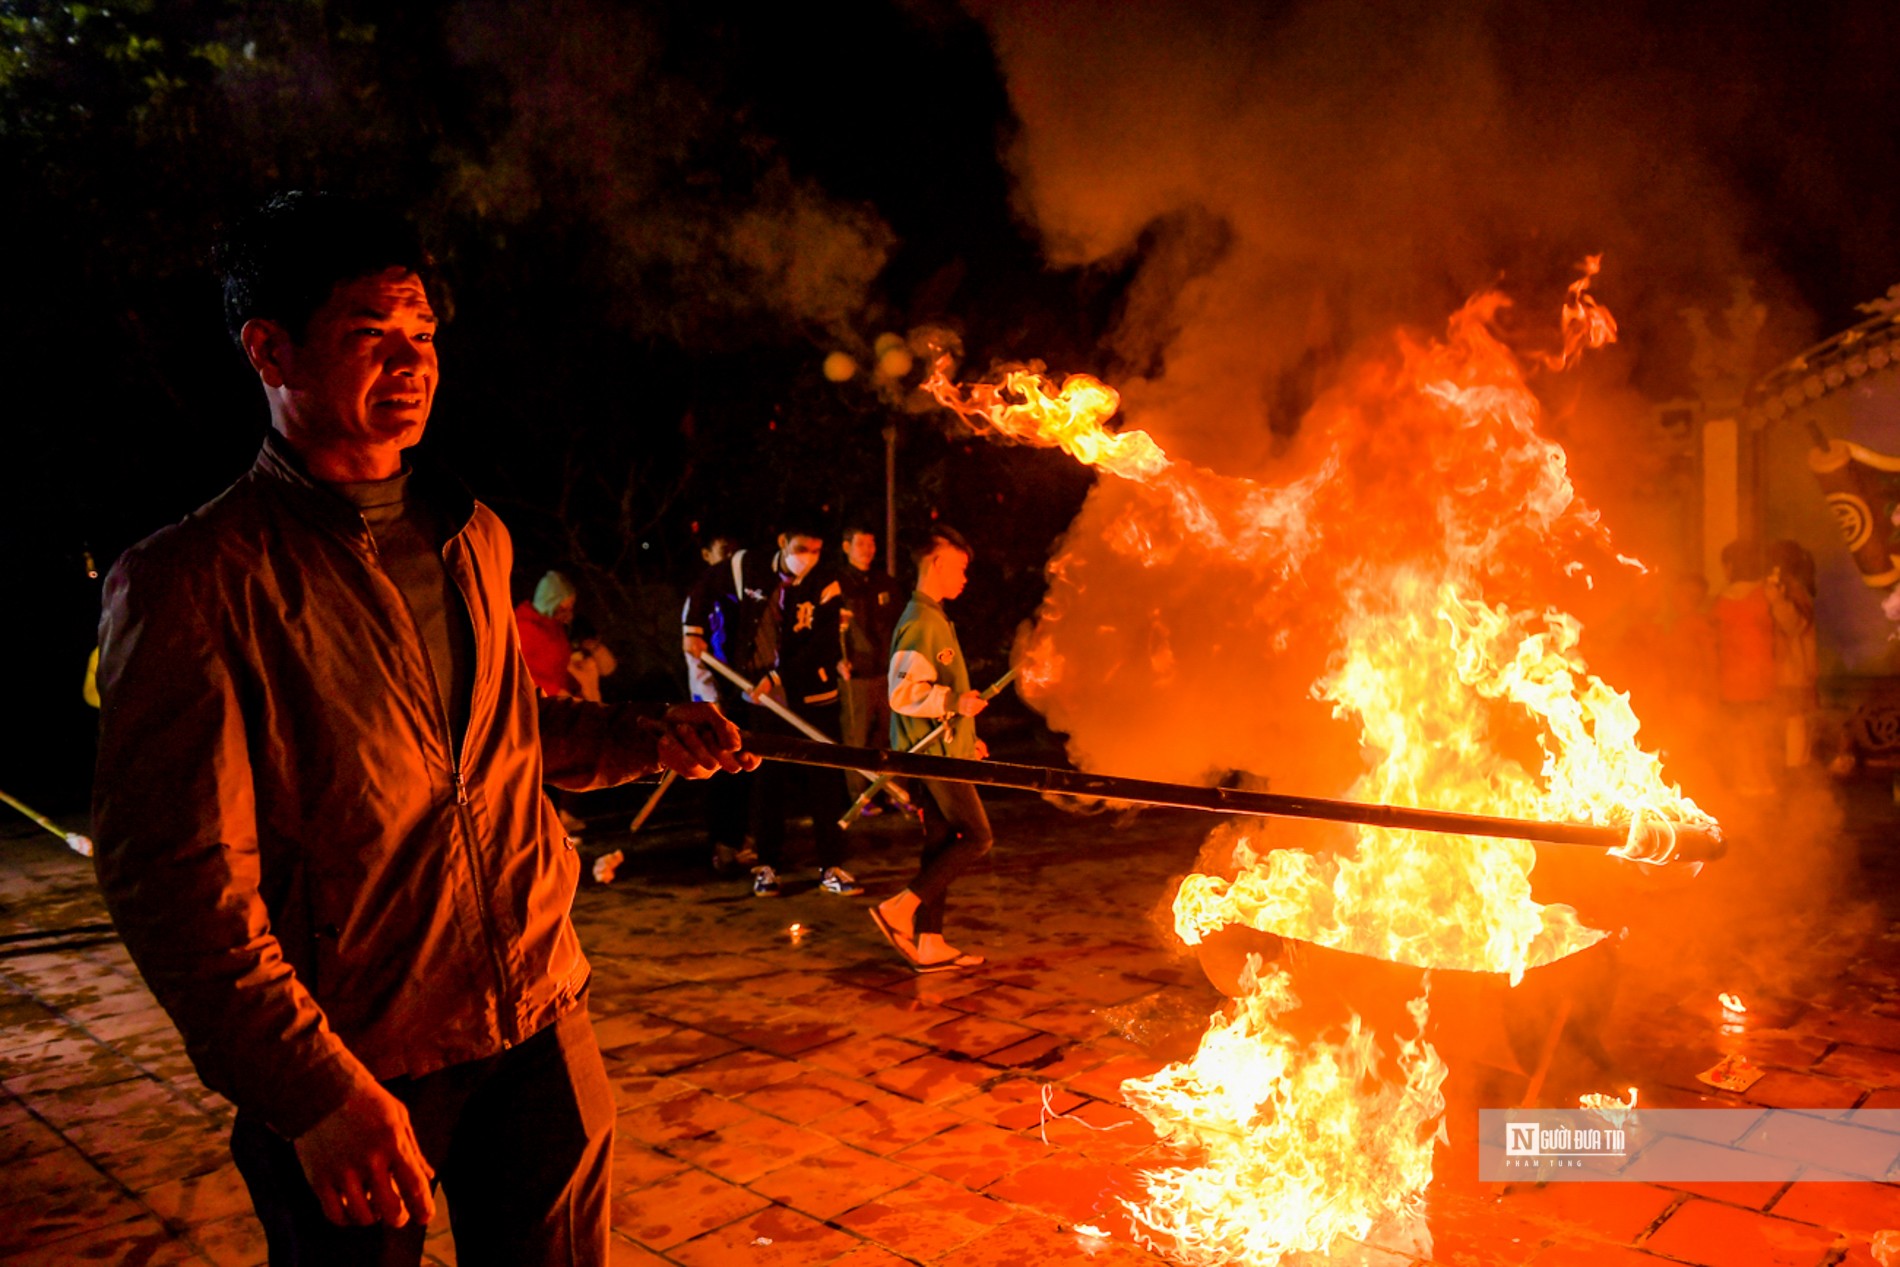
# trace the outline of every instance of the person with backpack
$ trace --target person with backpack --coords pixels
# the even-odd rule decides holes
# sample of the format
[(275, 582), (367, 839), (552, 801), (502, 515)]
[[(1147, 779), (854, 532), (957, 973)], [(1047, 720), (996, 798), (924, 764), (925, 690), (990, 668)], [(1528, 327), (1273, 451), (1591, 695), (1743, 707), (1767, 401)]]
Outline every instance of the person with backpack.
[[(778, 539), (780, 549), (772, 562), (776, 583), (760, 620), (756, 641), (761, 657), (769, 644), (772, 664), (759, 678), (753, 701), (768, 694), (827, 737), (839, 735), (841, 686), (845, 672), (842, 627), (843, 595), (840, 583), (817, 568), (823, 547), (820, 527), (810, 517), (792, 516)], [(849, 802), (843, 771), (776, 762), (761, 769), (754, 779), (752, 829), (758, 860), (752, 871), (752, 892), (759, 897), (779, 896), (788, 800), (812, 817), (821, 891), (836, 896), (855, 896), (863, 891), (843, 865), (846, 847), (844, 832), (838, 822)], [(762, 710), (754, 714), (754, 724), (767, 732), (792, 735), (795, 729), (774, 713)]]
[[(762, 712), (735, 684), (707, 668), (700, 657), (708, 653), (752, 682), (771, 669), (777, 646), (769, 637), (762, 641), (764, 617), (778, 585), (773, 556), (744, 548), (718, 554), (715, 540), (703, 554), (710, 564), (690, 589), (682, 613), (682, 649), (687, 662), (689, 687), (693, 701), (717, 704), (724, 714), (750, 728)], [(725, 875), (758, 862), (748, 834), (754, 775), (744, 772), (707, 786), (705, 828), (714, 872)]]

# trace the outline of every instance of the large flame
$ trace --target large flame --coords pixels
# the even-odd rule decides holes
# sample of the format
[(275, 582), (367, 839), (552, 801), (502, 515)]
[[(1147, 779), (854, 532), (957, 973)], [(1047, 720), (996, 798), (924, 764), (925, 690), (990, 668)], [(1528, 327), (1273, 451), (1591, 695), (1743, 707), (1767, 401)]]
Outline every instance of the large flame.
[[(1594, 257), (1566, 298), (1560, 350), (1519, 359), (1496, 333), (1503, 296), (1480, 294), (1455, 315), (1443, 340), (1400, 335), (1390, 356), (1370, 360), (1302, 420), (1302, 476), (1273, 485), (1173, 461), (1146, 431), (1110, 429), (1120, 401), (1112, 388), (1083, 374), (1054, 383), (1035, 365), (1006, 368), (996, 383), (958, 386), (949, 355), (935, 358), (924, 389), (983, 433), (1062, 451), (1133, 483), (1134, 495), (1102, 532), (1109, 550), (1140, 568), (1239, 568), (1254, 588), (1227, 613), (1171, 611), (1157, 599), (1144, 632), (1071, 617), (1092, 602), (1074, 549), (1049, 564), (1049, 595), (1021, 649), (1024, 691), (1033, 701), (1058, 700), (1072, 659), (1101, 658), (1098, 642), (1114, 639), (1113, 667), (1145, 670), (1160, 696), (1182, 666), (1177, 629), (1215, 624), (1199, 655), (1231, 654), (1235, 637), (1269, 656), (1323, 624), (1326, 667), (1311, 692), (1356, 732), (1366, 767), (1347, 793), (1352, 799), (1520, 817), (1625, 825), (1627, 857), (1666, 859), (1676, 823), (1713, 824), (1641, 746), (1629, 699), (1586, 670), (1577, 619), (1531, 596), (1586, 568), (1582, 555), (1616, 559), (1596, 514), (1575, 494), (1562, 447), (1539, 433), (1540, 408), (1525, 367), (1558, 370), (1616, 336), (1614, 319), (1589, 293)], [(1273, 1264), (1292, 1252), (1318, 1252), (1414, 1209), (1428, 1179), (1443, 1066), (1421, 1035), (1398, 1042), (1397, 1081), (1369, 1076), (1378, 1062), (1373, 1036), (1356, 1026), (1339, 1042), (1296, 1043), (1273, 1020), (1296, 1003), (1278, 970), (1248, 976), (1252, 991), (1215, 1019), (1194, 1058), (1124, 1089), (1162, 1133), (1196, 1154), (1185, 1167), (1150, 1174), (1138, 1217), (1183, 1262)], [(1329, 850), (1271, 848), (1261, 827), (1239, 831), (1232, 875), (1190, 874), (1173, 908), (1178, 933), (1189, 945), (1229, 923), (1416, 966), (1521, 975), (1600, 939), (1571, 909), (1531, 899), (1532, 848), (1522, 842), (1369, 828), (1337, 829)]]
[(1421, 1195), (1431, 1178), (1432, 1143), (1442, 1128), (1444, 1065), (1422, 1036), (1427, 1006), (1422, 998), (1410, 1005), (1417, 1032), (1397, 1039), (1397, 1079), (1382, 1077), (1379, 1041), (1354, 1018), (1340, 1042), (1301, 1044), (1273, 1022), (1299, 1005), (1286, 972), (1274, 967), (1251, 977), (1230, 1015), (1215, 1015), (1195, 1057), (1123, 1086), (1129, 1105), (1149, 1118), (1163, 1138), (1199, 1152), (1200, 1164), (1148, 1174), (1146, 1202), (1132, 1209), (1138, 1223), (1190, 1267), (1276, 1263), (1289, 1252), (1323, 1250), (1341, 1236), (1359, 1240), (1420, 1213)]

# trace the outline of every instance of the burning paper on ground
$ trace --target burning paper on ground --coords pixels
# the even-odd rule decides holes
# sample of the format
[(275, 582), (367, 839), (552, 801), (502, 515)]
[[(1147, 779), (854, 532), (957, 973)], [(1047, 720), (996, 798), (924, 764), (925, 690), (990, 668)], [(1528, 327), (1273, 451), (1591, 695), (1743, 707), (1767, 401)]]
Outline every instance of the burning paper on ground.
[(1764, 1072), (1753, 1066), (1746, 1056), (1738, 1053), (1726, 1056), (1713, 1067), (1696, 1075), (1699, 1081), (1716, 1088), (1737, 1093), (1745, 1092), (1764, 1077)]
[(1579, 1107), (1588, 1110), (1614, 1128), (1622, 1128), (1626, 1122), (1634, 1119), (1639, 1094), (1637, 1087), (1629, 1087), (1626, 1098), (1619, 1098), (1606, 1093), (1587, 1093), (1579, 1096)]
[(1109, 1234), (1104, 1230), (1089, 1224), (1077, 1224), (1073, 1229), (1078, 1246), (1085, 1255), (1092, 1257), (1107, 1247), (1109, 1243)]

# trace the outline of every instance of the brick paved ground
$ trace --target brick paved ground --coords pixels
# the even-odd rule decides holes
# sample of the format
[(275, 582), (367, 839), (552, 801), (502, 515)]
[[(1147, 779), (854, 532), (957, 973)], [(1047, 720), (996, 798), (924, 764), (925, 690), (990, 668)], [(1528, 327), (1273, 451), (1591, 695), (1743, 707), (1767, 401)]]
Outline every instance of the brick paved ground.
[[(1107, 1266), (1155, 1259), (1133, 1245), (1118, 1199), (1136, 1191), (1135, 1171), (1167, 1156), (1145, 1125), (1117, 1103), (1120, 1082), (1182, 1053), (1218, 997), (1167, 946), (1153, 918), (1171, 877), (1189, 866), (1207, 821), (1174, 815), (1074, 818), (1021, 798), (1001, 802), (995, 866), (965, 884), (952, 924), (994, 961), (978, 974), (917, 979), (894, 965), (856, 901), (824, 897), (799, 876), (779, 902), (757, 901), (698, 872), (685, 825), (645, 843), (611, 889), (583, 892), (575, 914), (597, 969), (591, 1002), (620, 1103), (614, 1218), (617, 1263), (871, 1266), (904, 1262), (1024, 1267), (1088, 1258)], [(260, 1264), (263, 1241), (224, 1148), (231, 1110), (197, 1083), (170, 1027), (112, 939), (74, 931), (102, 920), (87, 866), (50, 840), (7, 825), (0, 859), (0, 1260), (26, 1263)], [(1796, 931), (1826, 944), (1806, 976), (1775, 988), (1743, 935), (1719, 948), (1756, 1005), (1748, 1031), (1724, 1038), (1708, 991), (1683, 984), (1679, 945), (1624, 978), (1604, 1036), (1615, 1062), (1609, 1073), (1563, 1058), (1549, 1095), (1641, 1082), (1645, 1104), (1900, 1106), (1900, 931), (1875, 908), (1859, 923), (1807, 913)], [(1659, 1187), (1631, 1184), (1506, 1189), (1478, 1184), (1456, 1120), (1429, 1201), (1429, 1241), (1351, 1254), (1360, 1264), (1599, 1264), (1872, 1264), (1871, 1234), (1900, 1224), (1900, 1187), (1817, 1183)], [(1739, 1046), (1772, 1072), (1744, 1100), (1714, 1094), (1691, 1078), (1725, 1046)], [(880, 893), (905, 878), (909, 847), (882, 824), (863, 836), (861, 874)], [(1848, 891), (1886, 884), (1884, 869), (1851, 861)], [(1514, 1094), (1508, 1076), (1466, 1086), (1477, 1100)], [(437, 1261), (455, 1261), (445, 1217), (428, 1244)], [(1078, 1239), (1078, 1222), (1107, 1229), (1105, 1243)]]

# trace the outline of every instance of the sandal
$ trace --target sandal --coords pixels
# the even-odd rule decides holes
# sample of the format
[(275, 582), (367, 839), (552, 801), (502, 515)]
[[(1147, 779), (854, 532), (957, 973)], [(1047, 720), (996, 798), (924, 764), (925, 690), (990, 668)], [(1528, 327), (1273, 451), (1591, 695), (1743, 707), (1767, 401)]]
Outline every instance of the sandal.
[(912, 961), (913, 967), (918, 974), (942, 972), (982, 966), (987, 959), (979, 954), (965, 952), (948, 959), (929, 962)]
[(917, 953), (914, 941), (902, 933), (883, 915), (880, 906), (872, 905), (869, 909), (869, 915), (885, 939), (898, 954), (914, 967), (918, 964)]

